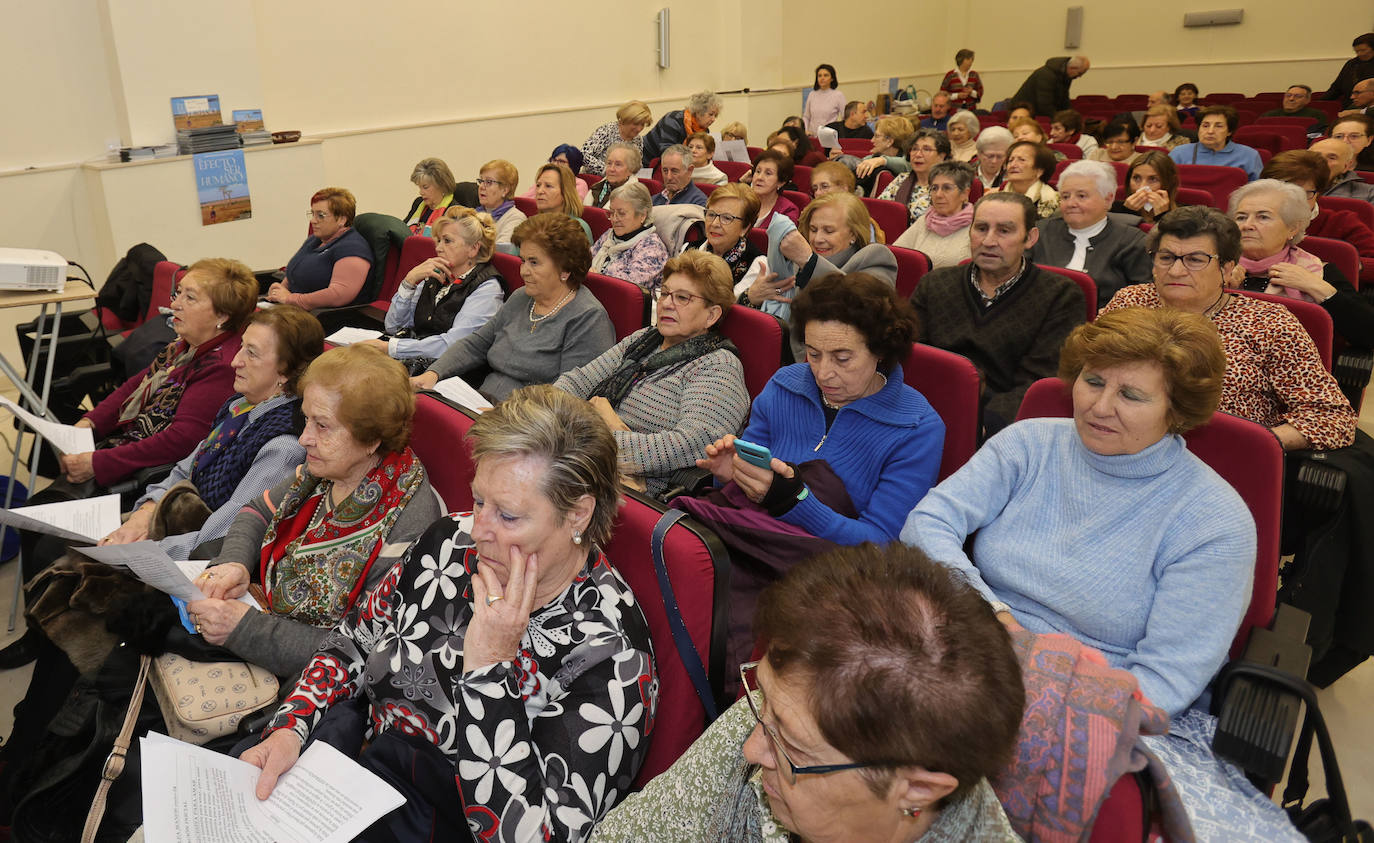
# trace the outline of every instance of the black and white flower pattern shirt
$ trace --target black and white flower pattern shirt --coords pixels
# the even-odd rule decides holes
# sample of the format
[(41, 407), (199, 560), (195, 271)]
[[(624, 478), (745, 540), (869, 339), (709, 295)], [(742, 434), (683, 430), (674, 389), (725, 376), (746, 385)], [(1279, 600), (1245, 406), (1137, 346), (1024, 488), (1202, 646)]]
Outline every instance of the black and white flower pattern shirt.
[(647, 623), (629, 587), (599, 550), (593, 550), (584, 569), (560, 596), (533, 612), (516, 659), (462, 673), (463, 641), (473, 611), (470, 578), (477, 568), (477, 555), (465, 528), (471, 516), (456, 513), (437, 520), (412, 546), (404, 558), (325, 640), (268, 729), (290, 728), (304, 740), (332, 704), (366, 693), (375, 735), (393, 729), (429, 740), (453, 760), (465, 815), (475, 838), (484, 841), (579, 841), (627, 793), (643, 761), (653, 727), (658, 686)]

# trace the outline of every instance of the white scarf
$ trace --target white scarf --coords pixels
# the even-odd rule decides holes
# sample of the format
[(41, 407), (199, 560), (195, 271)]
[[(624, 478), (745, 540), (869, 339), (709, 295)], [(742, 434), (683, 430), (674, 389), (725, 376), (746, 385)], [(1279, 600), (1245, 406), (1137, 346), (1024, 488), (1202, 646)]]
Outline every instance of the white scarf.
[(591, 266), (591, 271), (599, 273), (620, 253), (630, 250), (646, 236), (658, 236), (653, 224), (647, 224), (644, 229), (628, 240), (620, 240), (613, 230), (609, 231), (609, 235), (603, 242), (601, 247), (594, 257)]

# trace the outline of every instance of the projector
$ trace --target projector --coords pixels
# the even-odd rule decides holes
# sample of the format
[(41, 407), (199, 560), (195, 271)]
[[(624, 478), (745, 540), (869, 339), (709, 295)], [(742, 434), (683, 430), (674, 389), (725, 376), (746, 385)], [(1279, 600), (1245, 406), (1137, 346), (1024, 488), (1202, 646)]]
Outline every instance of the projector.
[(68, 262), (53, 251), (0, 247), (0, 291), (61, 291), (65, 285)]

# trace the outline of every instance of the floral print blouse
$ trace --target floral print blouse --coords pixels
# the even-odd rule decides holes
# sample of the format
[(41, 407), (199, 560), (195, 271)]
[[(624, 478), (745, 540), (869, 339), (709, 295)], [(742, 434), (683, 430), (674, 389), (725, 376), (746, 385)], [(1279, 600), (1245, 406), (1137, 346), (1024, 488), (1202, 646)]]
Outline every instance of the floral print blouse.
[[(907, 207), (909, 218), (909, 223), (913, 223), (929, 211), (931, 206), (931, 197), (928, 185), (913, 184), (907, 203)], [(898, 195), (906, 181), (916, 177), (911, 173), (905, 173), (896, 177), (880, 194), (879, 199), (898, 201)]]
[(366, 693), (375, 735), (392, 729), (426, 738), (452, 759), (464, 812), (475, 838), (485, 841), (582, 841), (597, 821), (627, 793), (645, 755), (653, 726), (658, 687), (647, 623), (629, 587), (599, 550), (592, 551), (585, 567), (559, 597), (533, 612), (516, 658), (463, 673), (463, 642), (473, 612), (470, 579), (477, 569), (477, 555), (467, 531), (468, 513), (436, 520), (374, 590), (327, 637), (266, 731), (289, 727), (304, 740), (332, 704)]
[[(1354, 440), (1357, 417), (1333, 376), (1323, 366), (1316, 346), (1300, 322), (1284, 306), (1234, 293), (1211, 319), (1218, 330), (1227, 358), (1219, 410), (1272, 428), (1287, 422), (1304, 435), (1313, 449), (1324, 450), (1349, 446)], [(1156, 308), (1163, 306), (1154, 284), (1131, 285), (1118, 291), (1102, 312), (1133, 306)]]

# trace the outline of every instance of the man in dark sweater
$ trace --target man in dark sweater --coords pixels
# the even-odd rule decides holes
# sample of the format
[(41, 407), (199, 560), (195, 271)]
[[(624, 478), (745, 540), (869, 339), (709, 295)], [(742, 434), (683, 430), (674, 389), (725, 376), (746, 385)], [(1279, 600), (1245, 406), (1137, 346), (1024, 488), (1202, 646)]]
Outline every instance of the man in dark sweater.
[(1045, 64), (1031, 73), (1011, 98), (1012, 102), (1024, 101), (1032, 104), (1036, 116), (1052, 116), (1057, 112), (1070, 108), (1070, 86), (1074, 80), (1088, 71), (1090, 62), (1083, 56), (1049, 58)]
[(1324, 133), (1327, 120), (1326, 113), (1309, 105), (1312, 98), (1312, 90), (1308, 85), (1296, 84), (1287, 88), (1281, 107), (1264, 112), (1261, 117), (1312, 117), (1316, 122), (1308, 126), (1309, 136), (1319, 136)]
[(1028, 254), (1038, 239), (1036, 206), (1024, 196), (1013, 192), (987, 193), (977, 204), (969, 231), (972, 259), (969, 264), (933, 270), (922, 278), (910, 300), (919, 316), (919, 341), (969, 357), (983, 375), (983, 419), (985, 432), (990, 435), (1013, 421), (1024, 393), (1033, 381), (1057, 374), (1060, 347), (1073, 328), (1085, 321), (1085, 300), (1079, 287), (1064, 276), (1038, 270)]
[(845, 107), (842, 120), (827, 124), (827, 128), (835, 129), (839, 138), (844, 139), (871, 139), (874, 131), (866, 124), (869, 116), (866, 103), (859, 101), (849, 101)]

